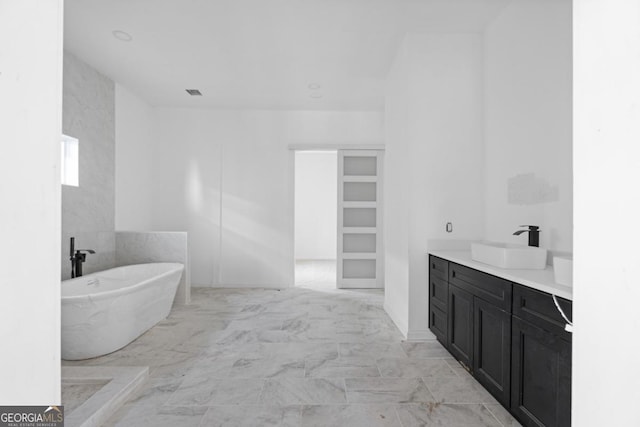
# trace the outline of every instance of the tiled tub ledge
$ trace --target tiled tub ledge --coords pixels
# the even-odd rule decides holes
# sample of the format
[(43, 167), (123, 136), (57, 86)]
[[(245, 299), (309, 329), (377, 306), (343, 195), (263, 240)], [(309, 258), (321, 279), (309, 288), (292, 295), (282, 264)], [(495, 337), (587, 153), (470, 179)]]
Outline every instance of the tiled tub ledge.
[(137, 392), (148, 377), (149, 367), (90, 367), (62, 366), (62, 380), (63, 386), (69, 384), (105, 384), (83, 403), (78, 406), (65, 416), (65, 427), (99, 427), (120, 407)]

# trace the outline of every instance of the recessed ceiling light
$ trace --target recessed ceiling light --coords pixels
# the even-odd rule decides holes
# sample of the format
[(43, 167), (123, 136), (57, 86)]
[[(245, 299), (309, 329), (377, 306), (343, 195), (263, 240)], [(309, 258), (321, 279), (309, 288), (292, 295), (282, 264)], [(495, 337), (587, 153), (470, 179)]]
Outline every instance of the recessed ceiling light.
[(321, 85), (317, 83), (309, 83), (308, 86), (309, 89), (312, 90), (317, 90), (321, 88)]
[(320, 93), (312, 93), (310, 96), (311, 98), (318, 99), (322, 98), (324, 96)]
[(112, 30), (112, 35), (119, 40), (123, 41), (128, 42), (132, 41), (133, 37), (128, 33), (124, 31), (120, 30), (114, 30), (113, 32)]
[(202, 93), (197, 89), (186, 89), (186, 91), (189, 95), (194, 96), (202, 96)]

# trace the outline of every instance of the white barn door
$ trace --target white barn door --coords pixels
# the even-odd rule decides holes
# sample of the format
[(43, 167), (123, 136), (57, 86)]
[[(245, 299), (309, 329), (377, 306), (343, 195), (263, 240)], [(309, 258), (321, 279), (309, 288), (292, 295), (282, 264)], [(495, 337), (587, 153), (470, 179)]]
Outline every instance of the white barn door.
[(338, 219), (337, 242), (337, 288), (383, 288), (382, 233), (382, 150), (338, 150)]

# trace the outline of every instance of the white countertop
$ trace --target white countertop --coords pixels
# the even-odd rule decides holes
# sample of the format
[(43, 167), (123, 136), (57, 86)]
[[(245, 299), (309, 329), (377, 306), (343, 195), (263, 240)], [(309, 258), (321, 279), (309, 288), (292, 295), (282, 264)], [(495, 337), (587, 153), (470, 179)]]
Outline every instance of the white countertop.
[(478, 270), (507, 280), (570, 300), (572, 300), (572, 288), (555, 283), (554, 276), (553, 267), (549, 266), (543, 270), (527, 270), (503, 269), (472, 260), (470, 251), (433, 250), (428, 252), (435, 256)]

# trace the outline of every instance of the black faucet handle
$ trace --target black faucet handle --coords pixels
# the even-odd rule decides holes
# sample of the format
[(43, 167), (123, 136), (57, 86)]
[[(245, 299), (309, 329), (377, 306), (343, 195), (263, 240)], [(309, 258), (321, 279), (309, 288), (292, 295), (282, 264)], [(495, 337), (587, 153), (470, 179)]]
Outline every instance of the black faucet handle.
[(76, 249), (76, 254), (79, 254), (83, 252), (91, 254), (95, 254), (95, 251), (90, 249), (78, 249), (77, 251)]
[(529, 229), (530, 230), (535, 231), (539, 229), (539, 226), (533, 225), (520, 225), (520, 227), (528, 227)]

